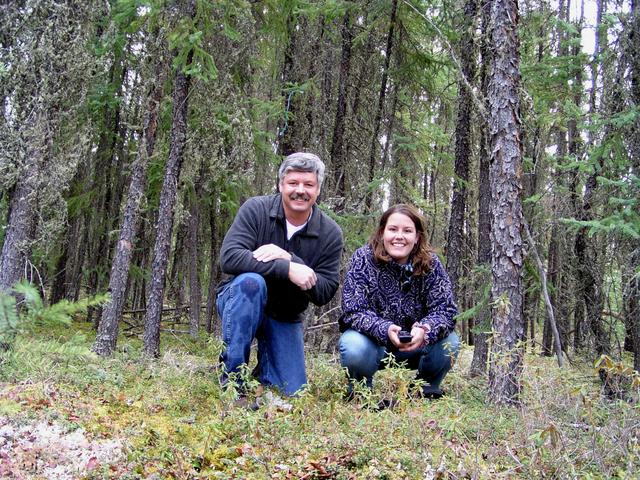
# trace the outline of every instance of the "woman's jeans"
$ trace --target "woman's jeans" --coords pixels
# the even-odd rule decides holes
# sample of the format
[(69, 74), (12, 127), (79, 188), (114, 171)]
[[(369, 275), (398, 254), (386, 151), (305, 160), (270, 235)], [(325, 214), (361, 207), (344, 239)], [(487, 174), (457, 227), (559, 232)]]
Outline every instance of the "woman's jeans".
[(263, 277), (255, 273), (244, 273), (236, 277), (222, 288), (217, 297), (217, 309), (222, 322), (223, 341), (226, 347), (221, 356), (224, 367), (222, 381), (226, 383), (231, 375), (235, 380), (240, 381), (237, 375), (243, 365), (249, 364), (250, 348), (254, 338), (258, 343), (258, 363), (254, 373), (262, 384), (275, 386), (287, 395), (294, 395), (307, 381), (304, 358), (303, 324), (278, 321), (268, 316), (264, 312), (267, 299), (267, 286)]
[[(406, 362), (408, 367), (417, 370), (417, 378), (428, 383), (423, 389), (423, 393), (439, 392), (442, 381), (451, 368), (460, 348), (460, 342), (456, 333), (452, 332), (449, 336), (435, 344), (426, 346), (411, 352), (392, 351), (397, 362)], [(380, 369), (384, 367), (384, 360), (389, 354), (387, 348), (379, 345), (369, 337), (354, 330), (349, 329), (342, 334), (339, 343), (339, 348), (342, 366), (347, 368), (350, 380), (365, 380), (367, 385), (371, 388), (374, 374)]]

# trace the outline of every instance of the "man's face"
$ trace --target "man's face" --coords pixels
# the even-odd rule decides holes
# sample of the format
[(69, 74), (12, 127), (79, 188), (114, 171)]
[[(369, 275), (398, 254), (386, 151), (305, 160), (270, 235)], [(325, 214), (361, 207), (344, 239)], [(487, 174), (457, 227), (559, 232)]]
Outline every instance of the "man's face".
[(287, 215), (296, 215), (303, 216), (303, 214), (309, 215), (314, 204), (320, 192), (316, 174), (312, 172), (291, 171), (287, 173), (279, 184), (279, 190), (282, 195), (285, 213)]

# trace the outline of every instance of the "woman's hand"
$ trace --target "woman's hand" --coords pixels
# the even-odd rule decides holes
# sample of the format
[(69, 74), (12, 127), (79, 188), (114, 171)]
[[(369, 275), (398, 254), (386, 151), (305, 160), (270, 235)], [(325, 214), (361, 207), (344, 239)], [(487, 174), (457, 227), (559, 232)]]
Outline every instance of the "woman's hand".
[(425, 338), (425, 332), (423, 329), (414, 327), (411, 331), (412, 338), (410, 342), (406, 343), (399, 342), (398, 333), (403, 329), (399, 326), (394, 324), (388, 328), (388, 337), (393, 345), (398, 348), (399, 351), (407, 352), (416, 350), (423, 345)]

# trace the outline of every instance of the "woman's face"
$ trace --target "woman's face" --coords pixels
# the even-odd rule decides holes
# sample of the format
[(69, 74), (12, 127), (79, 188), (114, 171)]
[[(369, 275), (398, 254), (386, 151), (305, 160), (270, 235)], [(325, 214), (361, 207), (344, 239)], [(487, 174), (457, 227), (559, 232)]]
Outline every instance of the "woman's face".
[(403, 264), (407, 262), (412, 251), (419, 239), (414, 222), (408, 216), (401, 213), (393, 213), (387, 220), (383, 234), (383, 244), (386, 251), (392, 259), (399, 263)]

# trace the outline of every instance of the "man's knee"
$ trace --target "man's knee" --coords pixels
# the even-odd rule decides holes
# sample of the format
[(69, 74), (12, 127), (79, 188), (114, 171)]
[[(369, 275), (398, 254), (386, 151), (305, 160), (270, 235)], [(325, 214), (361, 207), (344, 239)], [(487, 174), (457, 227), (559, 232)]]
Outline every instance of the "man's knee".
[(262, 275), (255, 273), (244, 273), (239, 275), (234, 279), (234, 283), (245, 296), (250, 297), (254, 297), (260, 294), (266, 293), (266, 282)]
[[(227, 286), (218, 298), (217, 305), (218, 312), (222, 321), (223, 331), (226, 335), (224, 339), (227, 344), (230, 340), (229, 336), (233, 330), (235, 336), (246, 333), (252, 337), (263, 316), (263, 310), (266, 303), (267, 293), (266, 282), (261, 275), (253, 273), (245, 273), (234, 278), (231, 284)], [(236, 331), (238, 326), (242, 326), (242, 331)]]

